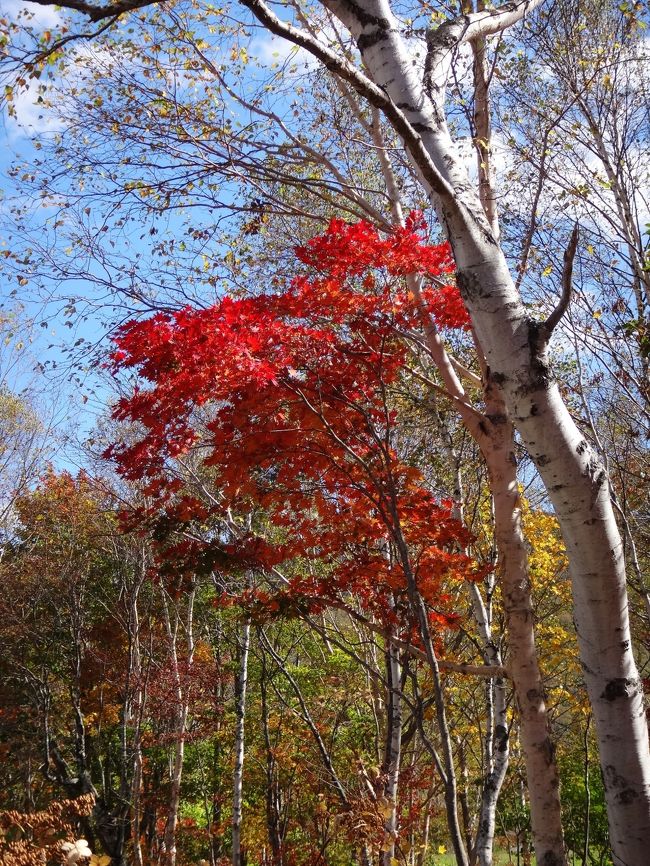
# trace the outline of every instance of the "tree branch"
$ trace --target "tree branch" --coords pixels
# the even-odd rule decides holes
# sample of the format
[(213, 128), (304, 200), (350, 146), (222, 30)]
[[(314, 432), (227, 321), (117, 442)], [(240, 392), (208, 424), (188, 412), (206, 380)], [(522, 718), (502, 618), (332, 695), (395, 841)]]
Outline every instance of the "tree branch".
[(540, 346), (544, 347), (548, 343), (553, 331), (567, 311), (572, 295), (572, 283), (573, 265), (579, 237), (579, 223), (576, 221), (568, 245), (565, 251), (562, 278), (562, 293), (557, 305), (540, 328)]
[[(508, 668), (503, 665), (495, 664), (489, 665), (485, 664), (479, 665), (462, 662), (457, 662), (447, 659), (438, 659), (438, 666), (441, 670), (450, 671), (487, 678), (494, 678), (498, 677), (511, 678)], [(342, 601), (331, 606), (343, 611), (366, 628), (372, 632), (386, 638), (386, 630), (385, 626), (374, 623)], [(410, 656), (427, 662), (427, 657), (425, 652), (412, 644), (395, 636), (390, 636), (391, 641)]]
[(121, 15), (121, 14), (154, 4), (158, 0), (118, 0), (118, 2), (100, 6), (87, 3), (81, 0), (38, 0), (27, 0), (42, 6), (56, 6), (80, 12), (88, 17), (91, 21), (95, 22)]
[(436, 30), (431, 33), (431, 45), (438, 47), (446, 51), (461, 44), (483, 37), (494, 35), (501, 32), (519, 21), (543, 2), (543, 0), (522, 0), (522, 2), (512, 2), (506, 3), (494, 9), (488, 9), (464, 15), (444, 23)]

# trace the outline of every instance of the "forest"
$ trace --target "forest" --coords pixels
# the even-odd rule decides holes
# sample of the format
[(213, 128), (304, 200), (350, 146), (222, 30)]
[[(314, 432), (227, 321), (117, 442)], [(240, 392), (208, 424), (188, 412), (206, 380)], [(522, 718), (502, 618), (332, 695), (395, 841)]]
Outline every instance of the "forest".
[(650, 6), (630, 0), (225, 0), (0, 0), (0, 94), (5, 148), (0, 165), (0, 866), (647, 866), (650, 841), (650, 498)]

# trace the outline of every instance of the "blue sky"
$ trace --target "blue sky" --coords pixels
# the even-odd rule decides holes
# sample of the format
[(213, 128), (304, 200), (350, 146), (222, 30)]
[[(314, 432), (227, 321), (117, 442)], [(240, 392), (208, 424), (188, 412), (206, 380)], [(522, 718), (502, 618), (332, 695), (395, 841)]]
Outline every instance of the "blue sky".
[[(62, 435), (83, 439), (91, 432), (97, 417), (103, 413), (112, 394), (106, 372), (97, 372), (97, 357), (108, 353), (110, 344), (106, 337), (108, 323), (112, 317), (109, 307), (98, 296), (97, 286), (77, 277), (60, 282), (50, 280), (41, 272), (39, 280), (31, 280), (29, 265), (21, 271), (12, 260), (0, 277), (0, 304), (12, 321), (11, 330), (5, 325), (5, 355), (19, 353), (20, 363), (2, 366), (7, 384), (15, 391), (30, 390), (37, 394), (44, 413), (55, 417)], [(42, 157), (41, 145), (64, 130), (64, 124), (56, 112), (43, 107), (36, 80), (15, 94), (13, 116), (3, 115), (4, 146), (0, 151), (1, 222), (0, 229), (0, 251), (27, 246), (26, 231), (20, 231), (16, 240), (13, 212), (16, 205), (27, 208), (28, 233), (46, 243), (58, 243), (56, 228), (62, 213), (50, 199), (26, 198), (30, 194), (20, 179), (29, 175), (36, 160)], [(3, 15), (15, 18), (29, 12), (34, 31), (56, 30), (63, 24), (65, 14), (53, 8), (12, 0), (1, 0), (0, 9)], [(288, 59), (296, 63), (296, 49), (278, 39), (254, 39), (255, 51), (267, 69)], [(128, 237), (121, 238), (126, 254), (139, 262), (145, 275), (154, 241), (144, 228), (139, 237), (137, 227), (132, 226)], [(167, 221), (167, 234), (183, 236), (183, 215), (171, 213)], [(74, 441), (70, 448), (59, 451), (58, 462), (78, 461)], [(99, 278), (103, 276), (99, 265), (91, 262), (89, 275)], [(11, 177), (11, 168), (19, 163), (22, 167), (16, 176)], [(227, 203), (230, 193), (226, 183), (221, 194)], [(115, 315), (125, 317), (129, 311), (121, 310)], [(90, 230), (94, 212), (87, 217)], [(83, 72), (76, 69), (70, 74), (83, 76)]]

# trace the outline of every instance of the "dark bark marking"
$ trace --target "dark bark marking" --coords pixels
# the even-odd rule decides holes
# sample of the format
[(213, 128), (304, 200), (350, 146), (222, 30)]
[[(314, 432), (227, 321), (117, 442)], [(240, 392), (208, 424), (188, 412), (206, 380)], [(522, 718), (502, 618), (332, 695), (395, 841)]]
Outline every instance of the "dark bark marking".
[(387, 38), (389, 33), (394, 32), (394, 29), (389, 27), (389, 22), (382, 19), (376, 19), (377, 28), (374, 32), (366, 34), (361, 34), (357, 40), (357, 44), (358, 48), (361, 53), (377, 44)]
[(530, 383), (525, 390), (531, 392), (540, 389), (545, 389), (552, 383), (553, 378), (550, 367), (546, 359), (541, 332), (541, 323), (531, 317), (527, 317), (527, 342), (530, 354)]
[(638, 792), (631, 788), (626, 788), (618, 793), (615, 798), (623, 804), (628, 805), (634, 802), (639, 796)]
[(508, 741), (509, 737), (507, 728), (502, 725), (496, 725), (495, 728), (495, 739), (498, 745), (497, 746), (498, 751), (504, 753), (508, 748)]
[(389, 26), (389, 22), (380, 16), (373, 15), (364, 9), (353, 0), (343, 0), (342, 4), (352, 13), (363, 26), (374, 25), (378, 27), (383, 26), (387, 30)]
[(608, 682), (601, 696), (611, 702), (622, 697), (627, 698), (634, 694), (636, 690), (636, 684), (634, 680), (619, 677), (613, 679)]
[(588, 444), (585, 439), (582, 439), (578, 444), (576, 447), (576, 453), (581, 456), (588, 448)]
[(537, 861), (540, 866), (561, 866), (563, 861), (552, 851), (547, 851), (542, 854), (541, 858)]
[(484, 290), (481, 280), (470, 270), (459, 270), (457, 273), (457, 283), (462, 296), (466, 300), (470, 301), (477, 298), (486, 297), (490, 297), (491, 293)]
[(539, 748), (545, 759), (547, 766), (551, 766), (555, 760), (555, 747), (550, 738), (546, 737), (544, 741), (541, 743)]
[(539, 413), (539, 409), (536, 403), (532, 403), (530, 409), (530, 415), (533, 416), (537, 416)]
[(430, 125), (424, 123), (418, 122), (412, 122), (411, 126), (413, 130), (419, 133), (424, 133), (433, 132), (434, 128)]
[(536, 459), (536, 464), (541, 467), (543, 467), (547, 465), (551, 462), (551, 458), (544, 454), (541, 454)]
[(497, 426), (505, 424), (508, 420), (506, 415), (501, 413), (495, 413), (486, 415), (486, 416), (493, 426)]

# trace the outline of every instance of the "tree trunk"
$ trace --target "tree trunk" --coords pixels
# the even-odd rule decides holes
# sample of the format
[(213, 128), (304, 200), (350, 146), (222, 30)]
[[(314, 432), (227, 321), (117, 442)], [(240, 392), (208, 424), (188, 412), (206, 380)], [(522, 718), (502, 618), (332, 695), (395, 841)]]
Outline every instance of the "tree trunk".
[(397, 799), (401, 760), (402, 723), (401, 668), (398, 649), (388, 636), (387, 640), (386, 653), (386, 667), (388, 688), (386, 705), (387, 711), (387, 726), (383, 765), (382, 769), (386, 777), (384, 788), (384, 798), (386, 799), (385, 842), (382, 858), (382, 866), (390, 866), (395, 856), (395, 842), (398, 832), (398, 806)]
[(281, 791), (278, 778), (278, 770), (272, 744), (269, 723), (267, 680), (269, 676), (266, 661), (266, 654), (262, 653), (261, 661), (260, 684), (261, 716), (266, 758), (266, 788), (265, 792), (267, 829), (271, 853), (271, 866), (283, 866), (283, 834), (281, 824), (280, 803)]
[[(483, 780), (479, 818), (474, 845), (467, 844), (471, 864), (478, 862), (480, 866), (492, 866), (497, 803), (509, 764), (509, 738), (507, 712), (506, 682), (502, 676), (485, 682), (486, 708), (486, 727), (484, 757), (485, 774)], [(424, 327), (432, 358), (436, 364), (449, 392), (460, 401), (466, 399), (462, 386), (455, 375), (433, 323), (425, 314), (417, 284), (413, 281), (411, 289), (423, 317)], [(469, 589), (473, 613), (481, 640), (481, 654), (486, 665), (502, 665), (501, 653), (493, 640), (491, 614), (476, 583), (471, 583)], [(454, 447), (451, 435), (436, 410), (439, 429), (454, 471), (454, 498), (457, 504), (454, 510), (456, 518), (464, 522), (463, 485), (460, 461)], [(469, 413), (461, 408), (466, 427), (481, 449), (483, 455), (493, 448), (493, 424), (486, 415), (479, 424), (479, 413)], [(527, 559), (523, 538), (520, 534), (510, 542), (518, 542), (522, 547), (514, 565)], [(499, 536), (508, 538), (506, 527), (514, 526), (514, 517), (503, 524), (500, 533), (496, 530), (497, 546)], [(464, 819), (468, 836), (470, 819)], [(526, 579), (521, 581), (523, 587), (528, 585), (527, 575), (524, 571)]]
[[(472, 860), (482, 866), (492, 866), (497, 803), (509, 763), (509, 739), (507, 713), (506, 684), (501, 676), (485, 683), (487, 702), (490, 707), (489, 729), (486, 733), (485, 765), (486, 770), (483, 780), (479, 821), (472, 853)], [(477, 586), (470, 587), (475, 615), (483, 640), (482, 652), (487, 664), (501, 664), (501, 657), (493, 641), (486, 611)]]
[(169, 641), (169, 647), (175, 696), (175, 739), (170, 791), (164, 837), (164, 866), (176, 866), (176, 834), (180, 804), (182, 778), (185, 752), (184, 748), (189, 708), (189, 693), (190, 687), (189, 678), (194, 650), (193, 623), (193, 610), (195, 591), (191, 591), (187, 601), (186, 639), (187, 643), (187, 676), (184, 684), (179, 663), (177, 647), (177, 636), (179, 621), (179, 612), (176, 610), (174, 627), (170, 620), (166, 596), (164, 600), (165, 624)]
[[(467, 428), (477, 443), (487, 464), (494, 507), (494, 529), (499, 561), (499, 573), (510, 651), (510, 669), (520, 712), (521, 736), (528, 781), (531, 786), (531, 821), (538, 860), (561, 866), (566, 863), (563, 838), (558, 778), (535, 643), (527, 551), (521, 523), (514, 436), (500, 389), (488, 378), (484, 390), (485, 410), (482, 417), (473, 409), (468, 411), (465, 394), (432, 322), (424, 315), (424, 326), (429, 350), (448, 390), (454, 397)], [(508, 735), (504, 683), (496, 681), (488, 686), (494, 692), (487, 697), (494, 703), (495, 724), (487, 761), (489, 769), (484, 781), (478, 831), (475, 850), (481, 866), (492, 866), (497, 801), (508, 765)], [(477, 586), (471, 588), (474, 615), (482, 638), (482, 650), (486, 664), (501, 664), (501, 659), (493, 643), (487, 614)], [(410, 280), (411, 290), (421, 310), (422, 306), (417, 281)], [(447, 448), (451, 458), (457, 464), (451, 443), (447, 440)], [(458, 476), (456, 483), (459, 496), (463, 485)], [(457, 516), (462, 520), (462, 508)]]
[(486, 401), (487, 416), (494, 419), (502, 415), (503, 420), (494, 427), (486, 457), (494, 506), (494, 521), (499, 561), (499, 573), (510, 653), (509, 664), (520, 716), (520, 738), (525, 764), (534, 841), (538, 862), (566, 863), (565, 857), (559, 794), (559, 781), (536, 649), (527, 552), (522, 528), (513, 432), (510, 424), (499, 410), (501, 402), (500, 396), (489, 392)]
[(241, 840), (243, 784), (244, 746), (246, 696), (248, 672), (248, 661), (250, 642), (250, 622), (245, 622), (242, 627), (239, 655), (239, 669), (236, 681), (236, 715), (235, 738), (235, 766), (233, 775), (232, 838), (232, 866), (243, 866)]

